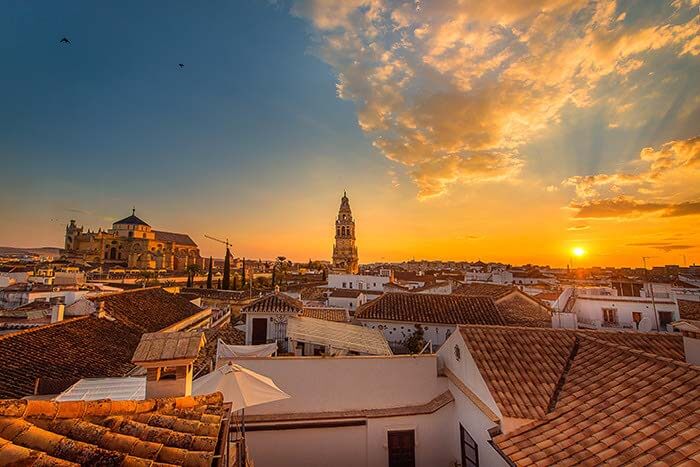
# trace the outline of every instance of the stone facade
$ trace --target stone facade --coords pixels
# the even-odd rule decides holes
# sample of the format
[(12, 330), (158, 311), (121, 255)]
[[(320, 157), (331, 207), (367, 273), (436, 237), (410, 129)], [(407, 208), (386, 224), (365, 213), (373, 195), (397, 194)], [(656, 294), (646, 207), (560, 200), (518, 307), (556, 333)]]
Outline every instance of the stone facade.
[(344, 193), (337, 218), (335, 223), (336, 225), (335, 242), (333, 250), (333, 267), (342, 270), (351, 274), (357, 274), (359, 271), (359, 261), (357, 248), (355, 245), (355, 223), (353, 219), (347, 195)]
[(131, 216), (114, 223), (111, 229), (104, 231), (100, 229), (95, 232), (77, 226), (73, 219), (66, 228), (65, 241), (65, 249), (68, 256), (78, 257), (85, 261), (114, 267), (123, 266), (130, 268), (149, 269), (163, 269), (169, 271), (184, 271), (190, 264), (204, 265), (197, 245), (188, 235), (154, 230), (147, 223), (135, 216), (135, 210)]

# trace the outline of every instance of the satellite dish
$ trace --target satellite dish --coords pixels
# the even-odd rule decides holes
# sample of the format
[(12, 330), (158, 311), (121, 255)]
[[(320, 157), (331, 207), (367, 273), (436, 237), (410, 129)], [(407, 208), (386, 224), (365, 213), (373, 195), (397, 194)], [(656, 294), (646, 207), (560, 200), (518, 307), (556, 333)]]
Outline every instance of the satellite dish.
[(648, 317), (643, 317), (640, 321), (638, 326), (638, 330), (642, 332), (649, 332), (652, 330), (652, 326), (651, 322)]

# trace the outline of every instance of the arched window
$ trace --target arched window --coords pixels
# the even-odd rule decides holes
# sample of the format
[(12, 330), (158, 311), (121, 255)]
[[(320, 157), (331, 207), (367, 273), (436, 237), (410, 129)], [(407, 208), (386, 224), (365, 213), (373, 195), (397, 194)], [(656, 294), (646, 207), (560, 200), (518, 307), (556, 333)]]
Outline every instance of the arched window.
[(339, 236), (341, 235), (341, 231), (340, 227), (337, 227), (336, 231), (337, 231), (336, 235)]
[(109, 255), (109, 259), (111, 260), (115, 260), (117, 257), (117, 249), (114, 247), (113, 246), (110, 250)]

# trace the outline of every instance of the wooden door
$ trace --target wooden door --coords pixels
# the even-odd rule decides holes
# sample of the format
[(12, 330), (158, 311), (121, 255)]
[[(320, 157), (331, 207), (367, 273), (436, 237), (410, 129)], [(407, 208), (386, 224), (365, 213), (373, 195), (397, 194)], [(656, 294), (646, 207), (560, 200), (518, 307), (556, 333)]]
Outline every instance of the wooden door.
[(392, 431), (388, 432), (388, 445), (389, 467), (415, 467), (415, 434), (413, 430), (405, 430), (401, 431)]
[(267, 318), (253, 318), (252, 335), (252, 345), (267, 344)]

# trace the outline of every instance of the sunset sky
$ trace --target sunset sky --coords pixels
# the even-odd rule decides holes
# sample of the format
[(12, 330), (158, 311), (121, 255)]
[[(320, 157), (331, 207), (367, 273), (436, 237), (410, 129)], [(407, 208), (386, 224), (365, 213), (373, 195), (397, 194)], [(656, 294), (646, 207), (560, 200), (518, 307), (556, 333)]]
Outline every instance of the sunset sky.
[(330, 259), (339, 198), (346, 188), (356, 221), (360, 262), (430, 259), (476, 260), (566, 265), (575, 246), (587, 250), (575, 265), (640, 266), (645, 255), (652, 265), (700, 263), (700, 0), (635, 2), (556, 0), (453, 1), (327, 0), (291, 1), (167, 1), (73, 2), (0, 1), (0, 246), (61, 246), (69, 218), (96, 230), (132, 212), (157, 229), (189, 233), (205, 255), (223, 256), (220, 246), (202, 236), (230, 237), (235, 255), (257, 258)]

